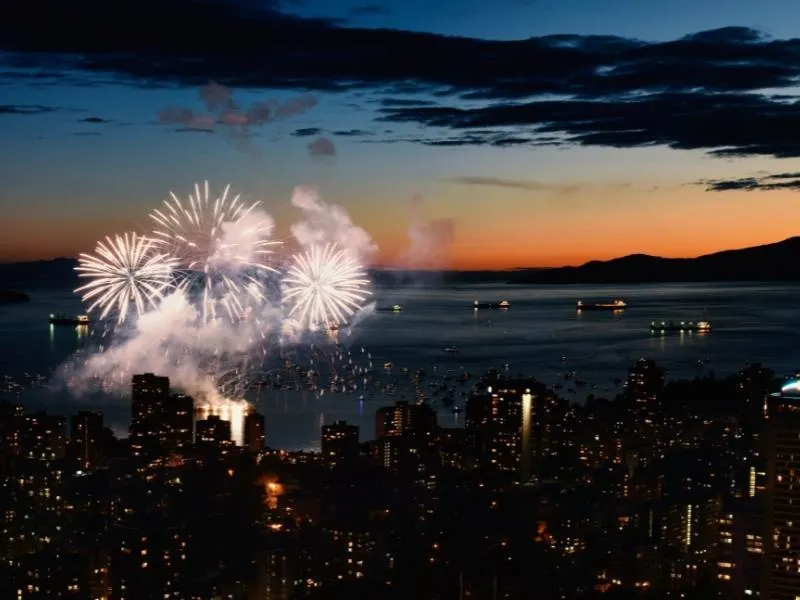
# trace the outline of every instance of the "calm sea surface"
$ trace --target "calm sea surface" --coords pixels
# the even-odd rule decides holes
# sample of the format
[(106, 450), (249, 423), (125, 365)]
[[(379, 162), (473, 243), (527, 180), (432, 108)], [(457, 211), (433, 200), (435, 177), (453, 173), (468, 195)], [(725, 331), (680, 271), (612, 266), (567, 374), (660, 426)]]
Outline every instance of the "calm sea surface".
[[(625, 377), (627, 365), (641, 357), (651, 358), (664, 365), (672, 378), (692, 376), (700, 371), (697, 360), (708, 361), (703, 369), (725, 375), (752, 361), (761, 361), (782, 375), (800, 367), (800, 285), (744, 284), (680, 284), (617, 286), (508, 286), (501, 283), (430, 288), (386, 287), (377, 290), (379, 305), (401, 303), (405, 310), (400, 314), (376, 312), (339, 339), (344, 351), (326, 350), (330, 365), (369, 365), (382, 377), (380, 384), (346, 393), (272, 389), (252, 390), (248, 396), (268, 418), (268, 444), (286, 448), (318, 448), (320, 425), (340, 418), (361, 425), (363, 440), (373, 436), (374, 409), (413, 393), (401, 369), (425, 369), (430, 377), (454, 380), (456, 404), (463, 404), (463, 394), (480, 374), (493, 367), (536, 377), (547, 383), (564, 385), (558, 392), (578, 399), (589, 393), (611, 396), (621, 388), (615, 381)], [(93, 343), (69, 327), (51, 329), (47, 322), (48, 313), (81, 313), (81, 303), (69, 290), (34, 292), (29, 304), (0, 306), (0, 375), (29, 387), (38, 374), (43, 381), (78, 348)], [(63, 389), (37, 386), (21, 391), (0, 392), (11, 399), (17, 397), (27, 405), (66, 415), (89, 406), (104, 411), (110, 424), (120, 433), (127, 429), (127, 399), (100, 396), (76, 398)], [(708, 334), (653, 336), (648, 329), (652, 320), (702, 320), (711, 320), (714, 329)], [(603, 300), (622, 295), (632, 307), (618, 316), (604, 312), (576, 314), (576, 299)], [(475, 300), (489, 301), (509, 300), (510, 311), (472, 311), (470, 305)], [(459, 417), (441, 405), (440, 420), (443, 424), (458, 424)], [(577, 389), (562, 374), (573, 371), (588, 384)], [(457, 385), (458, 378), (466, 370), (474, 380)], [(447, 354), (443, 348), (456, 345), (459, 354)], [(385, 362), (393, 363), (391, 374), (382, 370)], [(386, 384), (399, 381), (394, 393)], [(434, 385), (422, 387), (433, 395)]]

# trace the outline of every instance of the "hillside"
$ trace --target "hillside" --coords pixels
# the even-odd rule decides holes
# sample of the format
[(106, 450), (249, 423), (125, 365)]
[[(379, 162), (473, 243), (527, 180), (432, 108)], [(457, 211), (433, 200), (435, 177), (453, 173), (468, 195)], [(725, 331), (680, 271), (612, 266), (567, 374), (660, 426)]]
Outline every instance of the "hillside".
[(26, 294), (21, 292), (16, 291), (4, 290), (0, 290), (0, 304), (18, 303), (22, 303), (30, 301), (30, 297)]
[(516, 272), (509, 283), (554, 284), (585, 283), (601, 284), (606, 283), (643, 283), (721, 281), (800, 281), (800, 270), (796, 267), (800, 262), (800, 237), (794, 237), (776, 243), (734, 250), (729, 250), (692, 258), (679, 259), (665, 258), (641, 254), (636, 254), (606, 261), (592, 261), (577, 267), (565, 267), (534, 271), (528, 270)]

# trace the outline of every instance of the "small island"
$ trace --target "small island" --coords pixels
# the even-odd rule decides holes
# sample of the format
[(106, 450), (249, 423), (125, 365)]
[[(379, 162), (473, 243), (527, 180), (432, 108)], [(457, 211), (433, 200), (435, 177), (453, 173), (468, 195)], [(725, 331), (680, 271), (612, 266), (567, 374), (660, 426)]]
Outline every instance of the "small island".
[(20, 292), (16, 291), (4, 290), (0, 290), (0, 304), (15, 303), (20, 303), (29, 302), (30, 298), (27, 294)]

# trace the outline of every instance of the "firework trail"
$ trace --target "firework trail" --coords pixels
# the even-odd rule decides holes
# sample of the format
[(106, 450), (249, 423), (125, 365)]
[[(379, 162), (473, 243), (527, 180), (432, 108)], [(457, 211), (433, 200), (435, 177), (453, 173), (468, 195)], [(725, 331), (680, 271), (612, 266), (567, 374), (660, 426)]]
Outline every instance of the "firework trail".
[(179, 259), (180, 265), (179, 288), (191, 292), (198, 282), (202, 282), (202, 316), (205, 323), (218, 317), (219, 307), (224, 308), (230, 320), (240, 320), (248, 314), (248, 306), (253, 303), (261, 304), (265, 299), (262, 280), (258, 277), (270, 272), (277, 272), (266, 263), (280, 242), (272, 240), (273, 221), (260, 207), (260, 202), (246, 203), (237, 195), (232, 195), (230, 185), (226, 186), (221, 195), (213, 197), (207, 181), (201, 186), (196, 183), (194, 191), (184, 203), (172, 192), (161, 209), (154, 210), (150, 215), (155, 224), (154, 236), (160, 248)]
[(92, 302), (87, 311), (101, 310), (100, 318), (104, 319), (113, 309), (117, 310), (117, 320), (121, 325), (125, 320), (132, 303), (139, 316), (149, 309), (157, 307), (165, 292), (173, 287), (173, 270), (179, 265), (176, 259), (159, 251), (155, 240), (132, 233), (107, 238), (97, 244), (94, 254), (81, 254), (76, 269), (80, 277), (92, 279), (87, 283), (76, 289), (77, 294), (81, 292), (84, 302)]
[(347, 252), (334, 244), (330, 243), (323, 245), (314, 245), (294, 257), (294, 262), (283, 279), (283, 301), (292, 304), (289, 316), (297, 319), (308, 328), (313, 330), (321, 326), (328, 328), (346, 323), (347, 319), (360, 309), (371, 294), (366, 288), (369, 282), (364, 269), (360, 263), (349, 256)]

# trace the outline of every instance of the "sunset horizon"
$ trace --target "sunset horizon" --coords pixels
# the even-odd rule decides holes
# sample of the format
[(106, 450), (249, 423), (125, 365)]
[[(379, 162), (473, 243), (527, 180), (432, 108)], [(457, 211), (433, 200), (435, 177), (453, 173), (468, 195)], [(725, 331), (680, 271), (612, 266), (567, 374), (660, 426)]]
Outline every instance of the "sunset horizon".
[[(463, 19), (450, 19), (458, 4), (448, 1), (424, 18), (409, 4), (387, 2), (378, 10), (364, 10), (346, 3), (284, 3), (232, 0), (122, 2), (114, 16), (102, 1), (85, 0), (74, 8), (43, 0), (0, 11), (0, 72), (3, 186), (0, 192), (0, 262), (15, 262), (89, 253), (104, 237), (132, 231), (147, 235), (151, 213), (172, 193), (185, 200), (196, 182), (209, 181), (216, 189), (228, 184), (247, 201), (257, 201), (275, 221), (277, 239), (289, 238), (298, 213), (289, 203), (295, 186), (313, 186), (324, 203), (344, 209), (378, 248), (369, 261), (399, 268), (476, 270), (575, 265), (638, 253), (682, 258), (772, 242), (795, 235), (800, 209), (794, 195), (800, 187), (800, 147), (791, 136), (799, 62), (786, 17), (800, 9), (781, 0), (767, 1), (784, 12), (730, 6), (715, 0), (701, 11), (687, 1), (676, 2), (669, 17), (654, 19), (654, 9), (617, 0), (599, 11), (509, 0), (500, 7), (477, 6)], [(107, 37), (81, 17), (83, 8), (114, 19), (123, 30)], [(147, 40), (135, 34), (149, 23), (150, 5), (160, 16)], [(37, 16), (51, 10), (59, 27), (38, 23)], [(323, 50), (340, 47), (347, 60)]]

